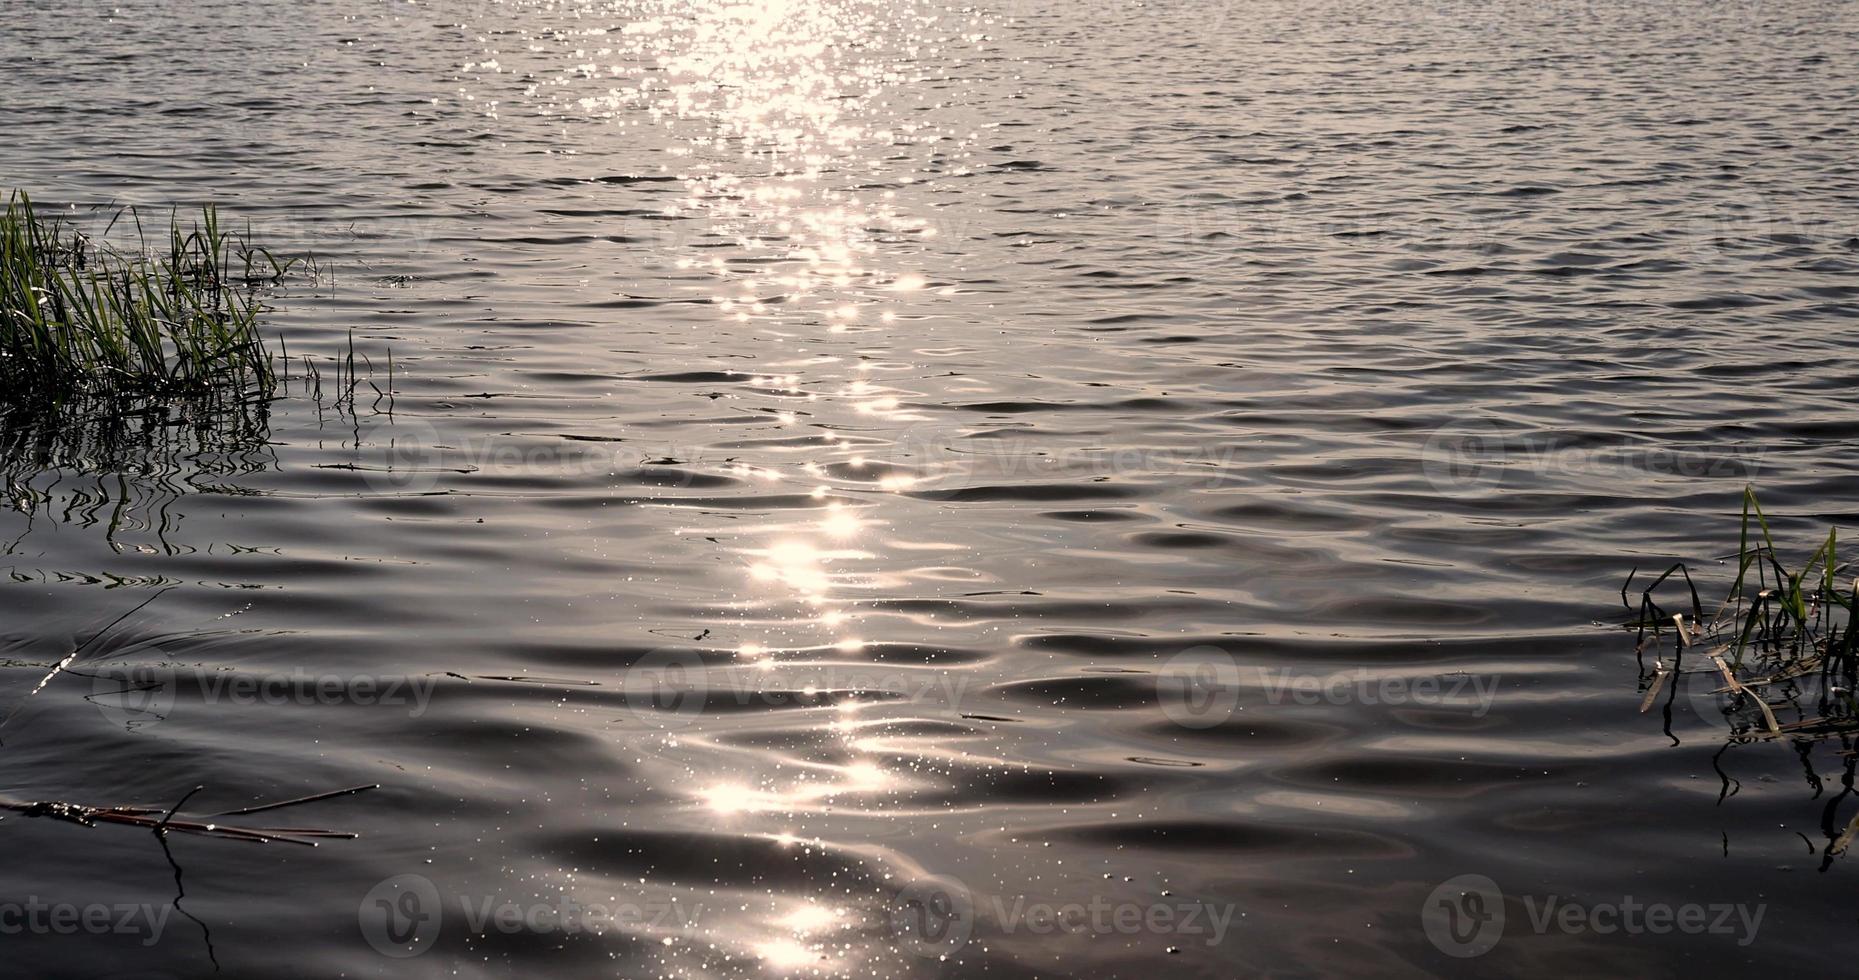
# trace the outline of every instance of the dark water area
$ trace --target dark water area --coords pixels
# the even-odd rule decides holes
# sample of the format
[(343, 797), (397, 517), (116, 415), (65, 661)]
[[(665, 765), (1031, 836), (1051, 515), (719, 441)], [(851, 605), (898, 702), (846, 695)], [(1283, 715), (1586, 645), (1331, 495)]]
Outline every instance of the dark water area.
[[(81, 223), (208, 203), (276, 248), (317, 254), (319, 273), (276, 289), (268, 327), (302, 363), (255, 425), (172, 427), (102, 414), (7, 425), (0, 532), (0, 798), (172, 806), (203, 815), (365, 783), (372, 792), (234, 820), (359, 833), (309, 849), (0, 815), (0, 974), (26, 977), (1117, 977), (1833, 974), (1852, 962), (1854, 867), (1829, 847), (1859, 809), (1838, 746), (1733, 745), (1706, 692), (1644, 715), (1618, 591), (1629, 571), (1688, 560), (1712, 595), (1728, 589), (1741, 489), (1753, 483), (1788, 548), (1858, 524), (1859, 12), (1851, 2), (975, 2), (606, 0), (30, 3), (0, 2), (4, 182)], [(336, 377), (352, 342), (360, 367), (353, 401)]]

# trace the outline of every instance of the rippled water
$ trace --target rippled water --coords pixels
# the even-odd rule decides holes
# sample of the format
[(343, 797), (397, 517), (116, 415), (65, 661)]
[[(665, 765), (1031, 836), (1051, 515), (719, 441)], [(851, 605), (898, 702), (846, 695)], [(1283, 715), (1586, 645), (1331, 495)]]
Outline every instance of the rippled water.
[[(1853, 933), (1847, 861), (1823, 853), (1853, 814), (1851, 759), (1722, 743), (1722, 722), (1688, 693), (1669, 721), (1641, 714), (1616, 591), (1629, 569), (1701, 560), (1701, 585), (1721, 591), (1741, 487), (1754, 482), (1792, 545), (1854, 520), (1859, 242), (1859, 21), (1851, 2), (981, 2), (971, 6), (865, 0), (0, 4), (6, 180), (79, 219), (209, 201), (281, 248), (314, 250), (325, 274), (278, 291), (271, 324), (321, 370), (321, 399), (301, 368), (251, 434), (109, 429), (79, 419), (8, 435), (3, 591), (4, 797), (169, 805), (196, 784), (195, 813), (375, 782), (376, 792), (280, 812), (272, 821), (359, 832), (315, 849), (171, 836), (169, 851), (138, 830), (0, 818), (0, 900), (129, 909), (124, 927), (8, 934), (4, 960), (22, 976), (1276, 976), (1564, 973), (1644, 976), (1844, 967)], [(1504, 892), (1461, 913), (1508, 913), (1497, 945), (1424, 929), (1443, 882), (1472, 874)], [(1606, 909), (1734, 906), (1760, 928), (1604, 929)], [(364, 366), (352, 406), (334, 377), (351, 337)], [(158, 591), (30, 698), (54, 663)]]

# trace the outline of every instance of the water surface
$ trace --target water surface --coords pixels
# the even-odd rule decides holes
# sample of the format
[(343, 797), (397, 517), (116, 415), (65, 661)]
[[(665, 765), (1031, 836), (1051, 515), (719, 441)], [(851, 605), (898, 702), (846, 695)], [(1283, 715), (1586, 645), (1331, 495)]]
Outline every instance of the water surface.
[[(8, 936), (10, 967), (30, 976), (938, 976), (1721, 975), (1845, 965), (1851, 867), (1822, 853), (1855, 812), (1849, 759), (1723, 742), (1707, 699), (1679, 698), (1671, 725), (1642, 714), (1615, 593), (1629, 569), (1687, 558), (1721, 591), (1740, 489), (1753, 481), (1793, 544), (1853, 521), (1859, 188), (1855, 13), (1851, 3), (933, 2), (627, 0), (0, 5), (6, 180), (80, 219), (210, 201), (272, 242), (320, 254), (327, 276), (278, 291), (272, 326), (324, 371), (321, 402), (299, 371), (254, 438), (168, 432), (184, 444), (87, 446), (82, 421), (9, 437), (0, 684), (10, 705), (104, 624), (167, 588), (7, 715), (0, 758), (9, 798), (169, 804), (197, 784), (199, 813), (371, 782), (382, 789), (277, 817), (363, 835), (312, 850), (173, 837), (171, 864), (145, 832), (4, 817), (6, 900), (172, 907), (165, 929)], [(1610, 934), (1531, 922), (1548, 899), (1594, 908), (1634, 903), (1761, 906), (1760, 932)], [(1421, 918), (1437, 885), (1482, 874), (1506, 893), (1504, 938), (1481, 957), (1429, 939)], [(330, 374), (351, 338), (373, 366), (346, 405)], [(1083, 929), (1040, 929), (1029, 907), (1112, 908)], [(1173, 925), (1116, 926), (1116, 908), (1169, 909)]]

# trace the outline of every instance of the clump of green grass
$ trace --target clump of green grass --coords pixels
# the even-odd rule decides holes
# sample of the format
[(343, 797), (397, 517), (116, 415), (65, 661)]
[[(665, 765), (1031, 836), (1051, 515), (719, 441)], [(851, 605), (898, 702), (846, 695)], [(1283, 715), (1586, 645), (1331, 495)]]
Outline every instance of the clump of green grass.
[[(1713, 693), (1729, 698), (1726, 714), (1744, 714), (1747, 723), (1734, 732), (1754, 738), (1824, 738), (1835, 735), (1859, 735), (1859, 705), (1852, 696), (1859, 679), (1859, 635), (1853, 632), (1853, 610), (1859, 607), (1859, 581), (1845, 577), (1853, 569), (1839, 559), (1839, 530), (1830, 527), (1825, 540), (1796, 572), (1789, 570), (1775, 549), (1775, 538), (1754, 490), (1745, 488), (1742, 503), (1742, 527), (1736, 548), (1736, 578), (1719, 607), (1707, 616), (1687, 565), (1674, 565), (1641, 591), (1637, 617), (1626, 626), (1638, 632), (1638, 654), (1647, 685), (1640, 710), (1648, 710), (1668, 680), (1684, 673), (1715, 675), (1724, 684)], [(1655, 596), (1675, 575), (1682, 576), (1691, 616), (1662, 607)], [(1685, 672), (1681, 665), (1688, 654), (1704, 660), (1701, 668)], [(1635, 576), (1628, 576), (1620, 601), (1634, 611), (1627, 595)], [(1668, 633), (1674, 640), (1669, 661), (1663, 643)], [(1647, 652), (1656, 656), (1654, 669), (1644, 668)]]
[[(1637, 652), (1647, 687), (1641, 710), (1650, 708), (1668, 679), (1686, 673), (1712, 675), (1723, 683), (1711, 693), (1723, 698), (1734, 736), (1749, 739), (1848, 739), (1859, 734), (1859, 705), (1853, 692), (1859, 687), (1859, 635), (1854, 631), (1853, 611), (1859, 607), (1859, 582), (1846, 577), (1851, 566), (1838, 560), (1838, 530), (1830, 528), (1824, 541), (1796, 571), (1788, 568), (1778, 554), (1769, 523), (1753, 489), (1744, 489), (1736, 578), (1723, 602), (1707, 617), (1685, 564), (1674, 565), (1641, 592), (1637, 620), (1626, 624), (1638, 633)], [(1657, 590), (1679, 574), (1688, 590), (1690, 617), (1661, 607)], [(1683, 662), (1688, 652), (1704, 661), (1698, 670), (1684, 671)], [(1668, 661), (1662, 643), (1668, 632), (1675, 640)], [(1631, 576), (1621, 593), (1630, 611)], [(1644, 658), (1651, 651), (1656, 659), (1648, 673)]]
[[(1707, 617), (1687, 566), (1675, 564), (1641, 592), (1636, 618), (1625, 626), (1637, 631), (1643, 713), (1663, 699), (1666, 734), (1674, 740), (1672, 707), (1682, 686), (1702, 684), (1689, 690), (1691, 707), (1704, 721), (1726, 725), (1725, 740), (1711, 761), (1722, 781), (1721, 800), (1737, 793), (1741, 785), (1723, 766), (1729, 749), (1744, 744), (1784, 742), (1794, 748), (1818, 797), (1824, 785), (1809, 757), (1817, 746), (1827, 746), (1840, 767), (1845, 791), (1827, 801), (1819, 821), (1827, 844), (1820, 850), (1822, 871), (1859, 841), (1859, 814), (1843, 821), (1838, 807), (1859, 777), (1859, 641), (1853, 613), (1859, 609), (1859, 582), (1851, 578), (1851, 565), (1838, 559), (1838, 533), (1834, 528), (1798, 569), (1790, 570), (1778, 553), (1768, 519), (1752, 489), (1744, 489), (1736, 578), (1723, 602)], [(1689, 616), (1663, 608), (1656, 597), (1663, 586), (1681, 581), (1686, 588)], [(1620, 595), (1629, 610), (1632, 575)], [(1669, 634), (1674, 639), (1668, 654), (1664, 641)], [(1644, 660), (1650, 652), (1655, 660), (1650, 670)]]
[(0, 403), (11, 405), (57, 403), (85, 396), (191, 396), (270, 392), (275, 380), (272, 359), (259, 332), (259, 288), (282, 278), (291, 265), (221, 227), (216, 210), (209, 205), (186, 230), (174, 215), (163, 248), (126, 252), (95, 241), (67, 223), (37, 214), (27, 194), (15, 192), (0, 219)]

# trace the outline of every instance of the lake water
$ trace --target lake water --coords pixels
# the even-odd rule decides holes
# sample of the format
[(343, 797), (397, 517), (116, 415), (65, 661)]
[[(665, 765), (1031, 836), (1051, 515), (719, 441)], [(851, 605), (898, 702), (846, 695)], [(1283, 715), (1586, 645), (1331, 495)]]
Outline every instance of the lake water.
[[(1643, 716), (1617, 591), (1630, 570), (1693, 561), (1701, 589), (1722, 594), (1742, 487), (1754, 483), (1790, 548), (1854, 523), (1859, 431), (1859, 13), (1851, 2), (1457, 2), (666, 0), (8, 3), (0, 4), (5, 182), (82, 222), (209, 202), (274, 248), (318, 254), (320, 274), (277, 290), (270, 325), (300, 362), (255, 436), (80, 419), (9, 434), (0, 560), (0, 797), (169, 806), (207, 814), (364, 783), (378, 791), (230, 821), (357, 832), (314, 849), (169, 835), (32, 818), (0, 818), (5, 971), (22, 976), (1176, 977), (1826, 973), (1851, 964), (1851, 862), (1824, 853), (1855, 812), (1852, 758), (1725, 742), (1707, 694)], [(351, 402), (332, 359), (363, 365)]]

